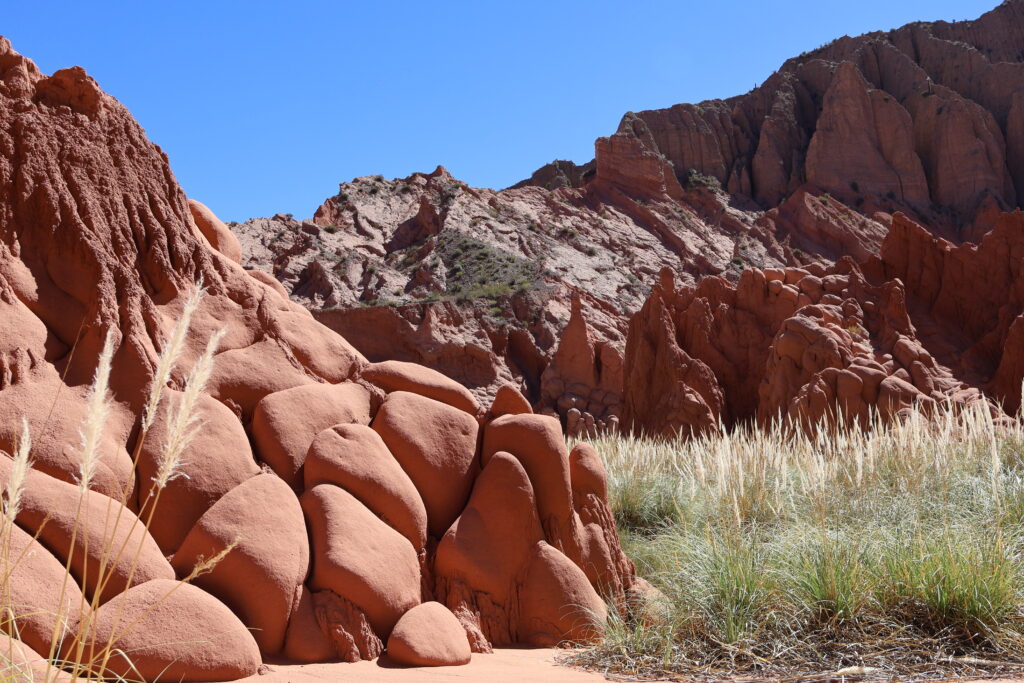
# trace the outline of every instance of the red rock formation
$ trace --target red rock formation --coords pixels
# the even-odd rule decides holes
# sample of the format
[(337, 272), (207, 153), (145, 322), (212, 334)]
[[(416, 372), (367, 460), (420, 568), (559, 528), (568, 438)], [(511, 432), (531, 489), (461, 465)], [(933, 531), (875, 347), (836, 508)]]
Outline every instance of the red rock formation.
[(474, 417), (458, 409), (418, 394), (398, 390), (388, 395), (377, 414), (372, 425), (417, 488), (426, 508), (429, 532), (436, 538), (444, 534), (463, 509), (479, 467), (477, 460), (478, 422)]
[(414, 666), (446, 666), (468, 664), (471, 657), (471, 651), (465, 630), (449, 610), (437, 602), (426, 602), (406, 612), (399, 621), (388, 640), (387, 653), (390, 658), (399, 663)]
[(171, 580), (152, 580), (137, 586), (119, 595), (98, 611), (89, 643), (91, 647), (100, 647), (110, 641), (115, 648), (103, 674), (122, 678), (141, 677), (146, 680), (226, 681), (254, 674), (260, 663), (260, 652), (253, 637), (238, 618), (223, 603), (195, 586)]
[[(53, 573), (68, 561), (73, 578), (65, 597), (96, 595), (92, 626), (81, 625), (80, 642), (115, 638), (145, 679), (226, 680), (255, 674), (263, 653), (305, 660), (374, 658), (403, 616), (436, 594), (447, 597), (479, 651), (490, 643), (545, 642), (591, 637), (602, 628), (600, 589), (606, 582), (628, 592), (636, 577), (617, 544), (599, 474), (570, 466), (557, 421), (530, 414), (528, 405), (505, 397), (506, 409), (487, 414), (470, 391), (437, 373), (401, 363), (372, 363), (261, 277), (237, 264), (217, 218), (182, 195), (164, 157), (122, 107), (78, 68), (46, 77), (0, 38), (0, 302), (0, 448), (11, 451), (24, 415), (36, 440), (32, 455), (41, 470), (30, 470), (11, 543), (26, 550), (28, 575), (16, 570), (18, 610), (54, 607), (61, 593)], [(545, 521), (509, 567), (501, 593), (509, 622), (485, 636), (450, 587), (502, 538), (471, 540), (459, 531), (508, 519), (508, 510), (489, 499), (478, 432), (503, 419), (496, 432), (536, 478)], [(209, 423), (185, 451), (180, 474), (157, 496), (153, 476), (161, 461), (169, 410), (179, 403), (187, 376), (213, 333), (225, 331), (196, 418)], [(109, 331), (112, 336), (111, 407), (92, 490), (83, 495), (74, 483), (82, 463), (78, 432), (97, 358)], [(152, 430), (143, 435), (136, 422), (168, 337), (200, 279), (208, 290), (195, 314)], [(419, 610), (397, 636), (413, 653), (451, 653), (452, 622), (430, 634), (417, 627)], [(18, 614), (31, 647), (48, 650), (46, 615)], [(539, 512), (531, 493), (520, 497), (515, 527)], [(440, 560), (447, 537), (456, 535), (467, 560)], [(187, 584), (176, 581), (221, 551), (221, 562)], [(596, 617), (579, 623), (564, 616), (577, 603), (589, 606)], [(108, 663), (109, 674), (126, 675), (130, 664), (119, 654)], [(12, 460), (0, 453), (0, 485), (11, 479)], [(111, 580), (99, 586), (99, 567), (106, 562)], [(153, 504), (159, 505), (151, 532), (145, 527)], [(111, 544), (129, 551), (103, 559)], [(579, 471), (583, 489), (574, 489), (570, 471)], [(309, 223), (304, 234), (314, 240), (321, 228)], [(136, 626), (122, 634), (120, 615)]]
[(623, 408), (624, 424), (634, 432), (686, 436), (718, 428), (724, 402), (721, 389), (711, 370), (705, 363), (690, 356), (679, 346), (674, 319), (675, 286), (670, 272), (665, 270), (647, 302), (631, 323), (625, 358), (625, 376), (629, 381), (624, 385)]
[(866, 269), (874, 278), (885, 279), (897, 278), (905, 284), (908, 309), (925, 347), (960, 380), (981, 389), (1011, 413), (1020, 408), (1024, 363), (1021, 342), (1024, 330), (1024, 214), (1017, 211), (1011, 214), (1002, 214), (991, 231), (977, 244), (955, 245), (929, 234), (927, 230), (903, 216), (896, 216), (878, 258), (868, 263)]
[(300, 504), (289, 486), (276, 476), (264, 474), (252, 477), (223, 496), (197, 521), (172, 559), (172, 565), (180, 575), (188, 575), (202, 559), (216, 556), (234, 543), (236, 547), (208, 573), (198, 577), (194, 584), (220, 599), (235, 611), (251, 629), (261, 652), (278, 653), (284, 645), (285, 632), (296, 598), (309, 572), (310, 557), (307, 533)]
[(948, 398), (963, 403), (980, 399), (980, 393), (955, 377), (954, 372), (937, 361), (918, 337), (906, 304), (907, 290), (899, 279), (870, 284), (852, 260), (844, 259), (829, 269), (748, 270), (734, 287), (720, 278), (706, 278), (693, 287), (675, 289), (670, 273), (666, 273), (641, 312), (634, 317), (627, 346), (624, 421), (633, 431), (658, 434), (689, 434), (749, 420), (763, 424), (780, 417), (811, 424), (835, 419), (840, 411), (847, 421), (866, 421), (874, 410), (887, 419), (916, 404), (928, 405)]
[(309, 524), (314, 552), (310, 586), (315, 590), (329, 590), (352, 603), (365, 615), (374, 633), (385, 639), (404, 612), (420, 602), (421, 577), (415, 550), (405, 537), (382, 521), (354, 497), (341, 487), (325, 484), (311, 488), (300, 498)]
[[(173, 578), (174, 572), (152, 536), (147, 532), (134, 513), (119, 502), (96, 491), (82, 495), (78, 487), (55, 479), (39, 471), (30, 470), (25, 480), (20, 512), (15, 520), (61, 561), (62, 566), (69, 566), (72, 574), (79, 582), (87, 598), (103, 603), (127, 588), (151, 580)], [(5, 486), (11, 475), (12, 461), (0, 452), (0, 484)], [(109, 548), (132, 547), (133, 552), (111, 557)], [(106, 567), (106, 579), (101, 587), (98, 575), (101, 564)]]
[(595, 436), (600, 432), (617, 429), (623, 373), (621, 350), (606, 342), (595, 342), (592, 338), (582, 311), (579, 297), (573, 297), (569, 323), (563, 331), (551, 362), (541, 375), (541, 403), (550, 415), (566, 415), (566, 431), (573, 436)]
[[(449, 607), (466, 629), (473, 651), (489, 652), (489, 643), (502, 644), (526, 641), (542, 645), (555, 644), (559, 639), (556, 634), (579, 634), (593, 628), (603, 612), (604, 604), (582, 571), (561, 552), (545, 542), (546, 533), (538, 516), (538, 501), (534, 494), (533, 480), (517, 457), (498, 451), (490, 457), (476, 483), (465, 512), (447, 532), (438, 547), (436, 565), (438, 599)], [(576, 606), (585, 608), (556, 613), (549, 598), (546, 604), (533, 603), (524, 611), (516, 595), (560, 593), (551, 588), (553, 567), (560, 571), (563, 591), (572, 594)]]
[(0, 674), (9, 680), (50, 681), (54, 683), (68, 683), (72, 680), (70, 675), (47, 666), (46, 659), (26, 644), (5, 634), (0, 634), (0, 647), (6, 654), (0, 664)]
[[(256, 406), (251, 425), (253, 439), (262, 459), (283, 479), (296, 488), (302, 480), (302, 468), (313, 439), (323, 430), (335, 424), (368, 424), (370, 420), (370, 396), (366, 388), (358, 384), (347, 383), (338, 385), (324, 384), (303, 385), (268, 395)], [(296, 406), (306, 406), (305, 410), (297, 413)]]
[[(175, 510), (175, 515), (156, 515), (148, 528), (161, 549), (168, 554), (174, 554), (196, 523), (217, 501), (260, 471), (242, 425), (228, 407), (205, 395), (200, 401), (205, 423), (183, 455), (182, 476), (173, 479), (161, 493), (162, 504)], [(144, 501), (156, 493), (154, 485), (167, 436), (167, 412), (160, 412), (156, 417), (148, 437), (142, 444), (137, 464), (140, 500)], [(180, 401), (180, 393), (167, 389), (164, 400)]]
[(213, 212), (203, 204), (193, 199), (188, 199), (188, 206), (195, 225), (198, 231), (211, 248), (219, 252), (236, 263), (241, 263), (241, 246), (237, 238), (223, 222), (219, 220)]
[(10, 627), (25, 645), (39, 652), (49, 652), (51, 640), (56, 628), (59, 633), (58, 619), (64, 619), (68, 631), (73, 632), (77, 630), (82, 613), (83, 598), (79, 588), (74, 582), (69, 582), (62, 600), (60, 593), (52, 588), (62, 584), (65, 573), (63, 565), (45, 548), (19, 527), (13, 526), (5, 539), (8, 545), (0, 562), (8, 592), (5, 598), (10, 608), (9, 620), (14, 622)]
[(494, 400), (488, 412), (491, 417), (498, 417), (508, 414), (528, 414), (533, 412), (529, 402), (512, 386), (507, 384), (501, 386), (498, 390)]
[(615, 135), (598, 139), (595, 144), (596, 180), (599, 184), (614, 186), (633, 198), (646, 199), (669, 197), (678, 199), (683, 197), (683, 190), (670, 163), (656, 149), (645, 144), (651, 137), (643, 121), (626, 119)]
[(1001, 5), (974, 22), (911, 24), (893, 31), (842, 39), (789, 60), (762, 85), (743, 96), (627, 115), (622, 122), (644, 122), (648, 149), (661, 153), (681, 175), (689, 168), (717, 179), (729, 191), (754, 198), (765, 207), (775, 206), (805, 181), (852, 199), (889, 196), (908, 211), (930, 201), (961, 213), (961, 224), (970, 221), (981, 199), (991, 195), (1004, 205), (1014, 205), (1021, 183), (1019, 107), (1014, 109), (1014, 95), (1024, 84), (1020, 25), (1024, 20), (1021, 4), (1015, 0)]
[(317, 210), (312, 223), (281, 216), (252, 220), (234, 228), (243, 244), (245, 265), (275, 273), (293, 299), (307, 305), (321, 322), (342, 334), (372, 361), (398, 360), (422, 363), (468, 387), (482, 404), (491, 401), (499, 386), (512, 382), (537, 409), (552, 408), (566, 421), (568, 411), (542, 397), (542, 376), (554, 354), (561, 330), (570, 317), (572, 297), (578, 297), (594, 344), (623, 349), (626, 313), (642, 304), (642, 280), (666, 266), (695, 275), (734, 269), (736, 255), (759, 265), (780, 265), (789, 258), (777, 244), (770, 227), (756, 227), (757, 214), (734, 207), (722, 192), (706, 188), (683, 189), (666, 160), (643, 145), (630, 128), (598, 144), (602, 155), (592, 172), (568, 175), (588, 184), (553, 191), (529, 185), (497, 192), (465, 186), (442, 169), (401, 179), (361, 178), (345, 184)]
[(466, 388), (440, 373), (417, 364), (394, 361), (386, 361), (367, 366), (362, 373), (362, 377), (387, 392), (398, 391), (412, 392), (454, 407), (474, 416), (481, 412), (481, 406)]
[(427, 513), (422, 499), (413, 482), (389, 450), (377, 432), (370, 428), (359, 424), (339, 424), (320, 433), (310, 447), (304, 472), (306, 490), (322, 483), (330, 483), (344, 488), (390, 526), (407, 538), (419, 555), (425, 552), (427, 541)]
[(814, 194), (800, 187), (779, 206), (766, 212), (761, 220), (789, 238), (789, 245), (808, 253), (819, 254), (831, 260), (837, 260), (843, 256), (849, 256), (858, 261), (862, 261), (878, 251), (888, 230), (889, 214), (877, 213), (869, 217), (826, 195)]
[(845, 194), (850, 188), (851, 177), (858, 185), (858, 190), (873, 195), (894, 194), (899, 200), (914, 204), (928, 202), (928, 187), (921, 161), (914, 151), (913, 121), (906, 110), (883, 91), (871, 89), (852, 61), (840, 63), (824, 96), (823, 108), (807, 151), (806, 174), (808, 181), (826, 190)]

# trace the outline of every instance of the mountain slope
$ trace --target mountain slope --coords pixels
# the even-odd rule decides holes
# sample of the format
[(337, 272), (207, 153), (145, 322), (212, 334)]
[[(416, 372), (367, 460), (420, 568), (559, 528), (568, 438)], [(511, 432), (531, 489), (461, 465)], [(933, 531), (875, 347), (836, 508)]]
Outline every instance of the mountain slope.
[[(346, 184), (306, 222), (259, 218), (235, 228), (246, 247), (246, 264), (272, 272), (292, 295), (373, 359), (395, 356), (432, 365), (488, 397), (504, 382), (515, 383), (538, 409), (559, 414), (566, 424), (614, 422), (620, 415), (622, 392), (613, 379), (598, 381), (604, 366), (622, 368), (629, 320), (664, 267), (675, 272), (683, 287), (713, 275), (735, 284), (749, 268), (826, 268), (846, 255), (861, 263), (878, 254), (897, 211), (953, 244), (980, 240), (1006, 211), (1018, 207), (1024, 169), (1024, 0), (1009, 0), (974, 22), (915, 23), (892, 31), (843, 38), (787, 61), (762, 85), (738, 97), (626, 114), (614, 134), (595, 141), (595, 159), (583, 165), (557, 160), (511, 188), (499, 191), (469, 188), (441, 170), (392, 181), (365, 177)], [(583, 336), (562, 334), (576, 298), (590, 349), (576, 348)], [(585, 371), (579, 362), (556, 362), (557, 356), (594, 359), (594, 367)]]

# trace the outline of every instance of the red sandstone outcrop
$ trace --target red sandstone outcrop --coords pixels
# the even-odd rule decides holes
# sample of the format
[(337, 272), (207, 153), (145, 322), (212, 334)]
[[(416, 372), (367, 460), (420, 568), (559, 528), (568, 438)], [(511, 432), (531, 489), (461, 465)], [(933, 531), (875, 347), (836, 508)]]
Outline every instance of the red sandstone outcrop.
[(468, 664), (471, 657), (471, 650), (465, 630), (449, 610), (437, 602), (425, 602), (406, 612), (396, 625), (388, 640), (387, 655), (397, 663), (415, 666), (446, 666)]
[(216, 556), (234, 543), (234, 548), (212, 570), (195, 581), (195, 585), (219, 597), (251, 628), (261, 652), (278, 653), (284, 645), (285, 631), (297, 597), (310, 570), (310, 552), (302, 509), (291, 488), (276, 475), (263, 474), (253, 476), (224, 495), (197, 521), (172, 559), (172, 565), (180, 575), (188, 575), (202, 559)]
[(237, 238), (223, 222), (205, 205), (193, 199), (188, 199), (188, 205), (195, 227), (212, 249), (216, 250), (236, 263), (241, 263), (241, 246)]
[(573, 297), (570, 319), (561, 336), (551, 362), (541, 375), (541, 404), (551, 416), (565, 415), (566, 429), (571, 436), (594, 436), (607, 430), (616, 431), (618, 427), (623, 375), (623, 360), (621, 352), (614, 345), (593, 339), (583, 314), (579, 298)]
[(261, 661), (256, 641), (237, 616), (216, 598), (195, 586), (172, 580), (153, 580), (134, 587), (116, 597), (98, 611), (94, 626), (88, 635), (88, 647), (95, 647), (113, 641), (117, 648), (106, 665), (104, 676), (141, 677), (145, 680), (227, 681), (255, 673)]
[(623, 121), (643, 122), (648, 150), (661, 153), (681, 175), (690, 169), (716, 179), (732, 193), (748, 196), (770, 209), (806, 182), (850, 200), (886, 198), (898, 208), (926, 220), (930, 202), (960, 213), (960, 224), (969, 223), (980, 202), (990, 195), (1005, 207), (1014, 205), (1021, 186), (1020, 108), (1014, 95), (1024, 84), (1021, 35), (1018, 29), (1024, 19), (1024, 6), (1016, 0), (1005, 2), (976, 21), (916, 23), (891, 31), (843, 38), (787, 61), (775, 74), (747, 95), (626, 115)]
[(63, 598), (53, 587), (62, 585), (65, 574), (64, 567), (54, 555), (19, 527), (14, 526), (5, 540), (8, 544), (0, 563), (9, 591), (5, 597), (13, 614), (11, 629), (26, 646), (38, 652), (48, 653), (54, 631), (62, 635), (76, 632), (82, 613), (83, 598), (79, 586), (69, 581)]
[(898, 213), (879, 253), (859, 266), (847, 257), (831, 268), (747, 271), (735, 286), (715, 277), (677, 289), (667, 271), (631, 324), (625, 362), (624, 421), (637, 432), (693, 434), (750, 419), (763, 423), (781, 417), (812, 423), (825, 419), (867, 420), (872, 410), (887, 419), (914, 405), (925, 406), (947, 400), (962, 404), (987, 398), (1011, 413), (1019, 409), (1024, 367), (1018, 341), (1024, 327), (1024, 213), (1003, 214), (980, 243), (954, 246)]
[[(618, 546), (598, 463), (574, 466), (557, 420), (532, 414), (524, 398), (508, 391), (489, 413), (469, 390), (437, 373), (405, 363), (373, 363), (260, 275), (245, 270), (233, 259), (232, 242), (209, 210), (184, 198), (163, 155), (119, 104), (77, 67), (47, 77), (0, 38), (0, 302), (0, 449), (13, 451), (23, 416), (37, 444), (10, 542), (27, 558), (13, 573), (15, 618), (30, 648), (46, 652), (52, 621), (36, 611), (59, 608), (62, 565), (70, 566), (63, 655), (117, 648), (106, 673), (190, 681), (226, 680), (255, 674), (263, 655), (309, 660), (375, 658), (391, 636), (398, 661), (465, 661), (459, 635), (480, 652), (497, 643), (549, 643), (594, 637), (603, 627), (605, 590), (622, 610), (636, 576)], [(159, 486), (159, 473), (172, 410), (184, 401), (187, 379), (211, 336), (223, 331), (205, 393), (197, 402), (201, 425), (166, 489)], [(83, 457), (78, 431), (98, 357), (109, 334), (112, 347), (109, 418), (97, 443), (103, 451), (88, 493), (77, 483)], [(137, 422), (160, 356), (199, 281), (206, 287), (152, 428), (144, 434)], [(476, 569), (505, 538), (474, 538), (473, 527), (512, 525), (502, 573), (479, 584)], [(489, 481), (502, 465), (518, 475), (514, 519)], [(418, 211), (407, 239), (432, 239), (429, 210)], [(482, 471), (484, 441), (494, 441), (513, 455), (487, 454), (490, 467)], [(12, 459), (0, 453), (0, 485), (14, 477)], [(460, 627), (433, 607), (422, 607), (436, 598), (452, 611)], [(524, 536), (522, 520), (538, 520)], [(104, 555), (112, 545), (128, 551)]]
[(853, 62), (845, 61), (839, 64), (824, 96), (823, 107), (807, 151), (806, 168), (807, 181), (829, 191), (844, 193), (851, 189), (850, 182), (858, 183), (857, 191), (873, 195), (893, 194), (901, 201), (916, 204), (928, 202), (928, 187), (922, 163), (914, 148), (913, 122), (908, 112), (883, 91), (871, 89)]
[(1019, 411), (1024, 373), (1024, 244), (1024, 213), (1018, 211), (998, 217), (993, 229), (976, 244), (955, 245), (931, 235), (921, 226), (900, 215), (896, 216), (879, 256), (865, 265), (865, 272), (878, 280), (898, 278), (905, 286), (908, 311), (922, 343), (937, 360), (963, 382), (981, 389), (1008, 412)]

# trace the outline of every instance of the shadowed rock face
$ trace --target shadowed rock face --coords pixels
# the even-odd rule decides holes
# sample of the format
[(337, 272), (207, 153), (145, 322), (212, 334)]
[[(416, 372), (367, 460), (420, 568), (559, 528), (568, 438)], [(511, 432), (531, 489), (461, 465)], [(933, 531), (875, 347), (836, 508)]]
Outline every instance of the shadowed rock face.
[[(749, 269), (830, 267), (846, 255), (861, 263), (878, 253), (897, 211), (953, 244), (981, 241), (1002, 212), (1017, 207), (1024, 181), (1024, 1), (1009, 0), (974, 22), (913, 24), (891, 31), (844, 38), (789, 60), (762, 85), (738, 97), (625, 114), (614, 134), (595, 141), (595, 158), (583, 165), (557, 160), (502, 192), (468, 187), (442, 170), (389, 181), (370, 176), (345, 183), (306, 223), (279, 216), (235, 226), (243, 245), (243, 263), (277, 276), (289, 294), (374, 361), (396, 358), (426, 364), (467, 385), (485, 403), (505, 384), (513, 383), (539, 412), (558, 416), (571, 434), (598, 432), (623, 419), (621, 369), (630, 316), (639, 311), (662, 267), (672, 269), (683, 287), (696, 286), (701, 277), (720, 277), (738, 287), (741, 273)], [(593, 371), (573, 360), (574, 377), (563, 376), (568, 355), (595, 358)]]
[(1003, 213), (979, 244), (953, 245), (898, 213), (879, 253), (859, 265), (847, 257), (830, 268), (749, 270), (735, 286), (717, 278), (706, 278), (696, 286), (676, 288), (668, 271), (631, 323), (625, 358), (624, 420), (635, 432), (692, 434), (751, 419), (763, 423), (780, 416), (813, 423), (842, 414), (846, 420), (865, 421), (871, 409), (888, 419), (917, 403), (926, 409), (946, 400), (962, 405), (986, 398), (1010, 413), (1019, 410), (1024, 367), (1021, 342), (1024, 331), (1024, 212)]
[(961, 381), (980, 388), (1009, 412), (1019, 410), (1024, 369), (1024, 347), (1021, 343), (1024, 332), (1024, 213), (1000, 214), (993, 229), (976, 244), (955, 245), (931, 235), (921, 226), (898, 215), (879, 255), (864, 265), (865, 272), (875, 279), (897, 278), (905, 284), (908, 311), (923, 345)]
[[(396, 627), (407, 661), (465, 661), (469, 645), (484, 652), (494, 643), (555, 642), (567, 637), (591, 637), (602, 629), (600, 590), (622, 606), (635, 580), (632, 566), (621, 552), (603, 488), (595, 487), (593, 466), (571, 469), (557, 420), (530, 414), (525, 399), (506, 388), (499, 405), (488, 412), (466, 388), (427, 368), (400, 362), (374, 364), (287, 296), (274, 280), (239, 266), (238, 243), (206, 206), (187, 202), (158, 147), (149, 141), (127, 111), (77, 67), (47, 77), (0, 37), (0, 355), (0, 449), (10, 452), (23, 416), (34, 435), (37, 470), (29, 475), (17, 539), (42, 577), (67, 561), (87, 596), (98, 595), (95, 622), (103, 639), (117, 632), (121, 613), (139, 624), (120, 643), (147, 679), (169, 672), (177, 680), (226, 680), (253, 674), (266, 654), (311, 660), (376, 656)], [(149, 493), (160, 454), (155, 442), (138, 444), (137, 418), (160, 351), (200, 278), (208, 291), (193, 319), (181, 362), (172, 376), (150, 438), (166, 433), (166, 411), (179, 400), (185, 376), (215, 330), (226, 331), (200, 408), (205, 430), (186, 455), (185, 474), (162, 494), (153, 535), (134, 521)], [(556, 515), (534, 529), (511, 526), (500, 558), (470, 532), (475, 524), (498, 524), (507, 512), (488, 498), (494, 468), (481, 468), (481, 438), (497, 415), (527, 417), (541, 421), (547, 440), (536, 440), (534, 422), (503, 426), (505, 467), (520, 475), (514, 497), (519, 510)], [(109, 330), (113, 332), (112, 401), (93, 490), (80, 505), (74, 481), (81, 463), (78, 429), (100, 348)], [(105, 528), (139, 554), (136, 571), (120, 560), (112, 564), (113, 581), (96, 585)], [(57, 604), (60, 582), (33, 582), (15, 593), (27, 612)], [(199, 562), (233, 546), (215, 569), (161, 600)], [(33, 648), (45, 650), (46, 620), (28, 613), (18, 615)], [(405, 239), (415, 241), (432, 230), (426, 207)], [(552, 509), (549, 480), (554, 476), (568, 488)], [(441, 545), (458, 544), (459, 555), (437, 566)], [(11, 460), (0, 452), (0, 486), (11, 477)], [(325, 287), (322, 272), (304, 280), (312, 292)], [(583, 603), (596, 618), (565, 618)], [(473, 573), (481, 562), (495, 564), (493, 577)], [(123, 674), (130, 664), (114, 657), (110, 674)], [(73, 538), (76, 508), (90, 511)], [(405, 613), (437, 597), (438, 602), (405, 618)], [(550, 459), (547, 469), (529, 463)]]

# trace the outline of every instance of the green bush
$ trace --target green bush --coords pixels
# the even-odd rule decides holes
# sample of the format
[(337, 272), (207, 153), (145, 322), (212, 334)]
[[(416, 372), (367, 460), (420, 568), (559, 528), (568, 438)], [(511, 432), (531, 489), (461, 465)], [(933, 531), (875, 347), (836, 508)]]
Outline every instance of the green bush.
[(446, 277), (448, 289), (462, 300), (483, 298), (490, 299), (508, 295), (515, 291), (532, 287), (540, 278), (541, 267), (536, 264), (462, 233), (451, 231), (438, 236), (437, 253), (447, 268)]

